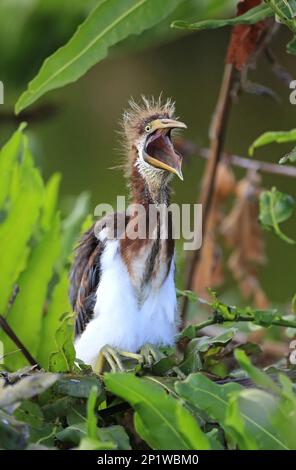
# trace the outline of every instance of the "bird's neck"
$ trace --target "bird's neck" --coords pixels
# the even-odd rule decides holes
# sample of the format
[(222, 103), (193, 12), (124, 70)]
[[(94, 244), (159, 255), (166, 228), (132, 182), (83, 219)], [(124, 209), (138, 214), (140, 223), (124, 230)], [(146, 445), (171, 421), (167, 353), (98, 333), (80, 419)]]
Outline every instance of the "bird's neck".
[(130, 181), (130, 188), (132, 203), (141, 204), (146, 207), (150, 204), (154, 204), (158, 205), (162, 204), (169, 205), (169, 200), (170, 192), (165, 180), (160, 181), (153, 178), (145, 178), (136, 167), (133, 167), (132, 173)]
[(141, 204), (147, 207), (151, 204), (159, 205), (163, 204), (168, 206), (170, 202), (170, 196), (169, 179), (165, 171), (163, 175), (158, 173), (157, 175), (152, 171), (144, 174), (136, 165), (133, 165), (130, 180), (130, 186), (131, 202), (137, 204)]

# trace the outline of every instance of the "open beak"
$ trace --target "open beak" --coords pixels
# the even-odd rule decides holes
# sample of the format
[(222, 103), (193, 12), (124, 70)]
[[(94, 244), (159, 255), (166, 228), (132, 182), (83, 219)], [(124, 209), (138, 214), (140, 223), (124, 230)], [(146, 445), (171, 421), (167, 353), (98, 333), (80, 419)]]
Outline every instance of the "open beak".
[(177, 128), (186, 128), (187, 126), (183, 123), (179, 121), (171, 119), (156, 119), (150, 123), (151, 131), (147, 137), (145, 147), (145, 153), (144, 155), (145, 161), (155, 167), (166, 170), (177, 175), (183, 181), (183, 177), (181, 168), (182, 164), (182, 156), (175, 151), (171, 138), (171, 130)]

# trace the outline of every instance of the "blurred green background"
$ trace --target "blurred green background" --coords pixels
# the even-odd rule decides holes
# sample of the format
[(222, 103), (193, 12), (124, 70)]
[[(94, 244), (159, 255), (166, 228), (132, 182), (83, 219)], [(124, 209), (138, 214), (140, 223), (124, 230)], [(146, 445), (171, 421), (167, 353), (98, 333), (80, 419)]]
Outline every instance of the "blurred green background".
[[(61, 208), (67, 214), (73, 200), (84, 190), (91, 193), (91, 208), (102, 202), (115, 204), (117, 195), (127, 193), (122, 171), (110, 169), (122, 161), (120, 138), (117, 133), (122, 112), (131, 96), (138, 98), (141, 94), (158, 96), (162, 92), (164, 97), (172, 97), (177, 102), (177, 113), (188, 126), (185, 136), (199, 145), (208, 146), (208, 130), (215, 105), (223, 71), (225, 53), (230, 33), (229, 29), (188, 34), (168, 29), (172, 19), (197, 19), (234, 13), (234, 1), (214, 1), (188, 0), (164, 23), (138, 37), (134, 36), (112, 49), (107, 59), (100, 63), (75, 84), (49, 94), (19, 118), (28, 120), (31, 146), (46, 179), (56, 170), (62, 173), (61, 196)], [(44, 58), (66, 41), (96, 2), (92, 0), (81, 1), (0, 0), (0, 76), (5, 88), (5, 104), (0, 107), (0, 140), (1, 146), (16, 128), (17, 122), (13, 114), (13, 107), (17, 97), (38, 70)], [(287, 130), (295, 127), (295, 107), (289, 103), (290, 90), (273, 75), (267, 62), (262, 58), (251, 79), (274, 89), (282, 100), (278, 103), (267, 98), (244, 94), (232, 109), (226, 144), (226, 151), (246, 156), (249, 145), (258, 135), (267, 130)], [(260, 279), (269, 299), (275, 304), (288, 302), (295, 292), (296, 262), (293, 248), (271, 234), (265, 233), (269, 263), (261, 269)], [(176, 203), (197, 202), (204, 161), (197, 155), (191, 156), (184, 166), (184, 182), (174, 181)], [(285, 48), (290, 33), (282, 29), (273, 41), (273, 50), (279, 60), (289, 71), (292, 77), (296, 78), (296, 66), (294, 57), (286, 55)], [(296, 197), (295, 182), (292, 178), (263, 174), (263, 186), (269, 188), (274, 185), (280, 190)], [(255, 158), (276, 163), (289, 147), (272, 145), (256, 151)], [(283, 226), (288, 236), (296, 238), (296, 217)], [(234, 282), (229, 278), (222, 290), (234, 299), (238, 295), (234, 288)], [(184, 256), (180, 246), (178, 250), (179, 268), (179, 284), (182, 285)], [(235, 169), (237, 176), (242, 177), (245, 171)]]

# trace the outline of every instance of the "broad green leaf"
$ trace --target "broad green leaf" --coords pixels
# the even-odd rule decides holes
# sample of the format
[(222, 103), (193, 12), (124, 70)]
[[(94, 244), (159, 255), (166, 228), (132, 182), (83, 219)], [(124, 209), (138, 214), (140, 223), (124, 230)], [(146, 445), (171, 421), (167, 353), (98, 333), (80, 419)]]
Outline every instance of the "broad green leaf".
[(259, 206), (260, 210), (259, 219), (264, 228), (268, 229), (273, 228), (274, 232), (281, 238), (288, 243), (293, 244), (295, 243), (295, 241), (286, 236), (280, 229), (279, 224), (285, 221), (290, 218), (294, 210), (295, 206), (295, 202), (291, 195), (287, 195), (275, 189), (277, 188), (273, 188), (269, 191), (263, 191), (260, 195), (260, 202)]
[(98, 399), (99, 397), (101, 402), (104, 395), (104, 390), (103, 385), (98, 376), (94, 375), (63, 374), (55, 384), (54, 387), (54, 392), (58, 395), (67, 395), (72, 397), (81, 398), (88, 398), (91, 390), (94, 385), (97, 388), (98, 392)]
[[(50, 230), (43, 235), (38, 243), (34, 248), (28, 261), (27, 269), (21, 275), (18, 281), (20, 290), (10, 311), (7, 316), (8, 323), (34, 357), (37, 353), (39, 346), (42, 323), (43, 312), (47, 295), (49, 281), (51, 280), (55, 264), (60, 252), (60, 224), (59, 217), (56, 216)], [(6, 365), (15, 369), (27, 363), (20, 353), (11, 355), (6, 358)], [(5, 352), (14, 351), (17, 347), (7, 338), (5, 338)]]
[(176, 392), (190, 404), (207, 413), (209, 417), (218, 422), (223, 427), (227, 411), (228, 402), (231, 395), (233, 393), (241, 390), (242, 388), (240, 384), (230, 382), (224, 385), (218, 385), (200, 373), (192, 374), (183, 382), (177, 382), (175, 386)]
[(248, 432), (244, 419), (241, 415), (238, 402), (237, 396), (238, 395), (234, 394), (230, 396), (227, 412), (227, 415), (225, 419), (225, 425), (230, 428), (235, 439), (238, 445), (239, 449), (246, 450), (258, 450), (258, 446), (251, 433)]
[(45, 188), (45, 191), (42, 211), (41, 218), (41, 226), (44, 230), (48, 230), (53, 221), (55, 215), (59, 188), (61, 177), (60, 173), (55, 173), (49, 180)]
[(242, 369), (244, 369), (252, 380), (259, 386), (278, 394), (280, 393), (280, 389), (271, 378), (268, 374), (257, 368), (253, 366), (251, 362), (247, 356), (244, 351), (236, 349), (234, 353), (236, 359), (239, 363)]
[[(230, 397), (229, 402), (228, 414), (225, 421), (226, 426), (233, 430), (236, 436), (238, 433), (242, 439), (238, 439), (241, 449), (278, 450), (287, 450), (289, 449), (284, 438), (273, 424), (273, 417), (280, 404), (280, 400), (276, 397), (262, 390), (252, 389), (244, 389)], [(244, 427), (242, 424), (242, 419), (244, 422)]]
[(136, 429), (139, 434), (147, 443), (151, 447), (158, 450), (162, 449), (169, 450), (176, 449), (180, 450), (193, 449), (198, 450), (205, 449), (209, 449), (210, 445), (206, 436), (200, 429), (197, 423), (193, 417), (180, 401), (167, 394), (163, 388), (155, 383), (147, 380), (138, 378), (130, 374), (116, 374), (105, 374), (105, 384), (110, 391), (128, 402), (135, 409), (135, 421)]
[(57, 352), (52, 353), (49, 359), (49, 369), (53, 372), (71, 372), (74, 368), (75, 355), (74, 342), (74, 318), (72, 314), (67, 315), (62, 317), (60, 325), (56, 332), (55, 336)]
[(109, 47), (121, 41), (132, 34), (138, 34), (158, 23), (169, 15), (183, 0), (127, 0), (123, 1), (113, 0), (101, 0), (96, 7), (79, 27), (68, 43), (46, 59), (37, 75), (29, 84), (28, 88), (21, 96), (16, 105), (16, 112), (18, 113), (31, 104), (48, 91), (58, 88), (75, 81), (83, 75), (94, 65), (107, 56)]
[(282, 157), (279, 161), (280, 164), (284, 164), (288, 162), (294, 163), (295, 161), (296, 163), (296, 147), (294, 147), (289, 153)]
[(68, 271), (64, 268), (57, 283), (54, 288), (49, 302), (48, 309), (45, 316), (43, 317), (40, 338), (39, 350), (37, 356), (38, 362), (46, 369), (48, 369), (49, 363), (49, 358), (52, 352), (56, 351), (56, 343), (55, 336), (60, 324), (60, 319), (62, 314), (73, 311), (69, 303), (68, 288)]
[(249, 10), (245, 13), (239, 16), (233, 18), (227, 19), (221, 19), (205, 20), (192, 23), (190, 22), (178, 20), (173, 22), (171, 26), (175, 28), (182, 29), (198, 30), (213, 29), (220, 28), (226, 26), (231, 26), (241, 24), (254, 24), (266, 18), (274, 15), (273, 11), (265, 4), (263, 3)]
[(43, 184), (39, 173), (33, 164), (32, 157), (29, 151), (27, 140), (24, 136), (21, 136), (22, 157), (19, 165), (14, 165), (14, 173), (18, 172), (18, 187), (17, 194), (14, 195), (13, 200), (10, 204), (9, 212), (0, 226), (0, 256), (1, 260), (0, 281), (1, 288), (0, 305), (0, 311), (2, 314), (6, 312), (8, 301), (13, 291), (13, 287), (17, 281), (20, 274), (24, 269), (28, 258), (29, 252), (28, 242), (31, 238), (36, 225), (39, 214), (43, 196)]
[(289, 131), (269, 131), (264, 133), (257, 138), (252, 144), (249, 148), (249, 155), (253, 157), (254, 151), (255, 149), (262, 146), (273, 143), (284, 143), (296, 141), (296, 129), (293, 129)]
[(10, 188), (14, 165), (21, 156), (23, 152), (23, 134), (22, 132), (25, 127), (25, 124), (21, 124), (19, 128), (13, 135), (7, 143), (2, 147), (0, 154), (0, 209), (3, 209), (4, 204), (9, 195)]

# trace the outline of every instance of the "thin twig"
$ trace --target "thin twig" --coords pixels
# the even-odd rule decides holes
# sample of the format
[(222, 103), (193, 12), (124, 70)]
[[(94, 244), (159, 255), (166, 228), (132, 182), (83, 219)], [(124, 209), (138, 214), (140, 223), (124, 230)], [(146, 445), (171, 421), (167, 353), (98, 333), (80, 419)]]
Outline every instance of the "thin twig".
[[(296, 166), (287, 165), (283, 165), (272, 163), (255, 160), (253, 159), (231, 154), (224, 152), (221, 157), (229, 161), (233, 165), (242, 168), (249, 169), (266, 173), (274, 174), (296, 178)], [(198, 154), (205, 159), (209, 158), (210, 151), (207, 147), (198, 149)]]
[[(217, 169), (220, 160), (224, 141), (225, 131), (227, 125), (231, 100), (231, 93), (235, 76), (235, 71), (232, 64), (226, 64), (219, 95), (210, 132), (210, 147), (208, 160), (206, 168), (202, 193), (201, 202), (203, 209), (203, 225), (202, 229), (203, 237), (207, 230), (207, 224), (213, 198), (214, 192)], [(190, 260), (188, 273), (185, 285), (186, 291), (191, 289), (193, 277), (202, 252), (202, 248), (194, 251)], [(186, 320), (186, 313), (188, 305), (188, 298), (184, 297), (182, 308), (181, 316), (183, 327)]]
[[(265, 326), (263, 322), (257, 321), (255, 317), (240, 315), (237, 316), (233, 319), (225, 319), (219, 315), (220, 316), (215, 316), (205, 321), (195, 325), (189, 325), (194, 328), (195, 332), (199, 331), (206, 327), (217, 324), (221, 325), (223, 323), (236, 322), (234, 323), (243, 322), (251, 322), (259, 326)], [(276, 326), (287, 327), (296, 329), (296, 322), (291, 321), (283, 319), (276, 319), (270, 321), (267, 326)]]
[(37, 369), (41, 369), (40, 365), (38, 363), (32, 356), (30, 353), (17, 336), (12, 329), (8, 324), (5, 318), (1, 315), (0, 316), (0, 326), (1, 326), (3, 330), (21, 351), (23, 355), (32, 366), (36, 366)]

